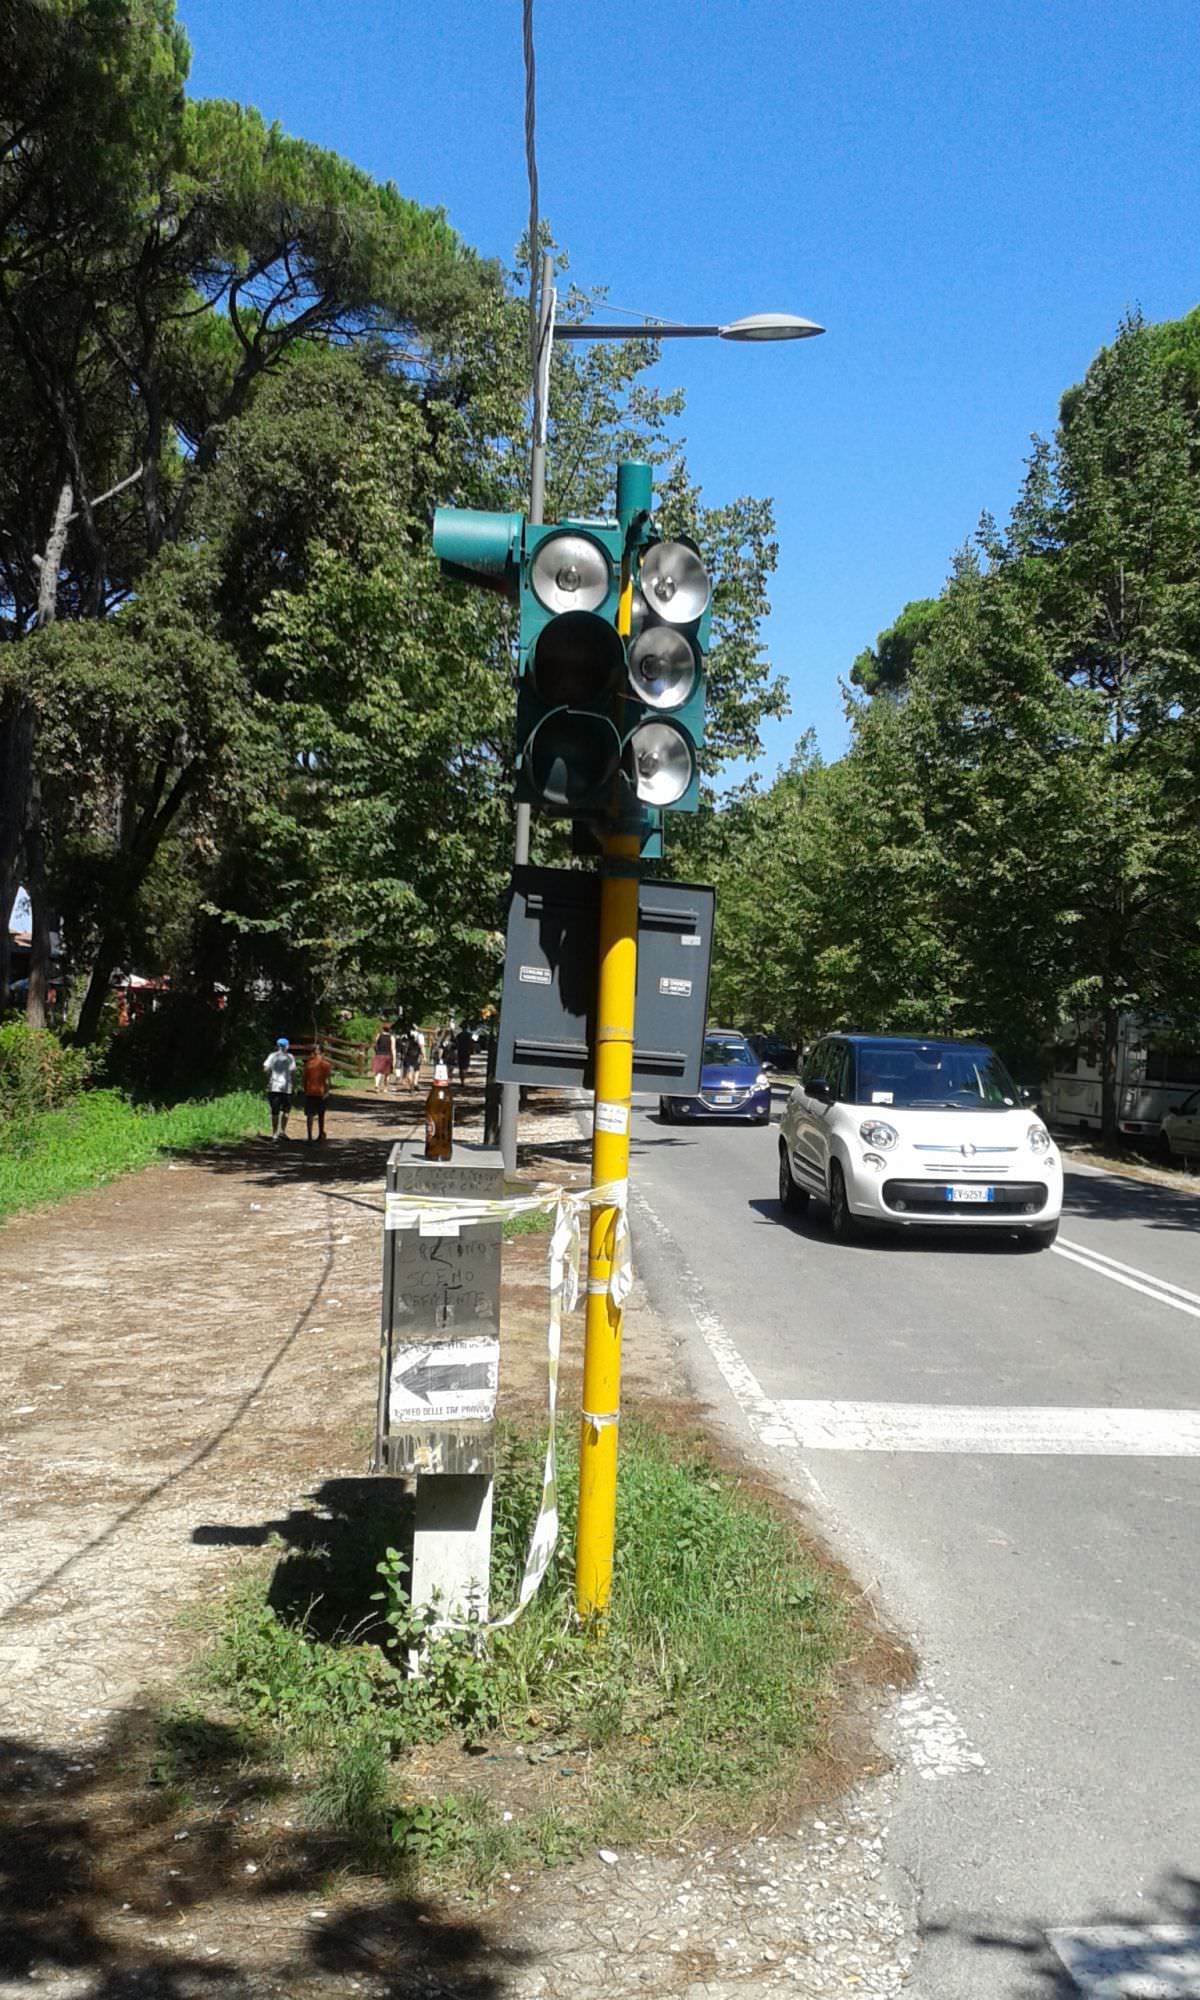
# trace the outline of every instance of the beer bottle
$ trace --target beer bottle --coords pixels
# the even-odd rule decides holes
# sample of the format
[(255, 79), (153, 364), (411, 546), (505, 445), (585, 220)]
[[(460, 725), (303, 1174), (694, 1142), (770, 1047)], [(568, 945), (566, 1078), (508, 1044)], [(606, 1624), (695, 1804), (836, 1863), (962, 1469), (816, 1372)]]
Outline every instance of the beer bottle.
[(442, 1161), (451, 1159), (453, 1143), (452, 1135), (453, 1121), (452, 1099), (447, 1066), (439, 1061), (435, 1066), (433, 1084), (426, 1101), (425, 1112), (425, 1158)]

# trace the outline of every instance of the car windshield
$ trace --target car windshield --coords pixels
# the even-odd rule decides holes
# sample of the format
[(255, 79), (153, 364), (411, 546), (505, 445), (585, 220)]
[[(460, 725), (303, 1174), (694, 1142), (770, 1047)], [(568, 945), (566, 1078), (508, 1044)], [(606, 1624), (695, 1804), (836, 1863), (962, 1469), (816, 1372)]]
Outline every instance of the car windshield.
[(735, 1035), (718, 1035), (705, 1037), (702, 1060), (705, 1065), (752, 1064), (756, 1061), (744, 1037)]
[(858, 1045), (856, 1099), (860, 1104), (965, 1109), (1011, 1109), (1019, 1103), (1019, 1093), (997, 1055), (985, 1046), (911, 1041)]

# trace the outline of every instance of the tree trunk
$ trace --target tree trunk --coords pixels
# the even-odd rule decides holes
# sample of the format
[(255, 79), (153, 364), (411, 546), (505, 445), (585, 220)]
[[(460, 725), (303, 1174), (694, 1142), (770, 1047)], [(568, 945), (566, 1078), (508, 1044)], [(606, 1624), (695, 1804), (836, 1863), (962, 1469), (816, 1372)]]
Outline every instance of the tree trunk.
[(10, 972), (9, 918), (20, 881), (20, 868), (24, 848), (35, 729), (35, 712), (32, 702), (19, 696), (8, 715), (0, 720), (0, 1008), (7, 1004)]
[(119, 940), (111, 932), (102, 938), (94, 958), (88, 986), (80, 1013), (75, 1033), (76, 1043), (87, 1045), (95, 1039), (99, 1028), (103, 1006), (110, 990), (111, 976), (117, 965), (120, 954)]
[(47, 1022), (47, 1000), (50, 965), (50, 927), (46, 899), (44, 844), (41, 819), (41, 796), (40, 781), (35, 770), (31, 780), (28, 824), (25, 838), (26, 886), (31, 902), (31, 943), (26, 1018), (30, 1028), (43, 1029)]
[(1102, 1091), (1101, 1120), (1102, 1136), (1108, 1143), (1116, 1143), (1119, 1138), (1117, 1119), (1118, 1109), (1117, 1069), (1119, 1041), (1119, 1014), (1116, 1006), (1106, 1006), (1103, 1018), (1103, 1041), (1101, 1063), (1101, 1087)]

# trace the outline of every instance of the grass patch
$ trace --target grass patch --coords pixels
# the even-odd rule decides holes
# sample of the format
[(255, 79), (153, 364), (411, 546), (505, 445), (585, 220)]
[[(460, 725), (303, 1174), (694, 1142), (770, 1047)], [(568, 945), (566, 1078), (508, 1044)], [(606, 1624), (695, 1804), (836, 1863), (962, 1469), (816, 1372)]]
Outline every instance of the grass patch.
[(134, 1106), (114, 1090), (85, 1091), (66, 1108), (32, 1116), (10, 1135), (0, 1165), (0, 1217), (63, 1198), (145, 1166), (168, 1153), (239, 1138), (263, 1121), (264, 1109), (260, 1094), (240, 1090), (206, 1100), (184, 1102), (164, 1110)]
[[(239, 1730), (279, 1767), (299, 1771), (309, 1823), (342, 1835), (348, 1859), (385, 1873), (484, 1891), (504, 1871), (563, 1860), (588, 1843), (643, 1840), (695, 1821), (745, 1826), (794, 1792), (826, 1745), (835, 1675), (852, 1642), (852, 1618), (840, 1584), (801, 1546), (787, 1520), (716, 1465), (700, 1440), (669, 1439), (645, 1422), (623, 1425), (616, 1575), (611, 1614), (602, 1630), (580, 1630), (571, 1609), (576, 1467), (570, 1453), (560, 1475), (563, 1543), (538, 1596), (514, 1626), (494, 1633), (432, 1636), (405, 1600), (403, 1561), (392, 1549), (380, 1565), (380, 1586), (353, 1629), (330, 1641), (319, 1629), (315, 1608), (291, 1614), (269, 1602), (269, 1578), (257, 1569), (223, 1605), (198, 1690), (225, 1723), (218, 1746)], [(493, 1578), (497, 1612), (514, 1598), (539, 1497), (541, 1439), (502, 1433), (496, 1484)], [(205, 1739), (193, 1722), (183, 1740), (188, 1751)]]
[(555, 1218), (553, 1212), (537, 1211), (525, 1211), (505, 1218), (502, 1228), (502, 1233), (504, 1240), (530, 1235), (549, 1234), (553, 1227)]

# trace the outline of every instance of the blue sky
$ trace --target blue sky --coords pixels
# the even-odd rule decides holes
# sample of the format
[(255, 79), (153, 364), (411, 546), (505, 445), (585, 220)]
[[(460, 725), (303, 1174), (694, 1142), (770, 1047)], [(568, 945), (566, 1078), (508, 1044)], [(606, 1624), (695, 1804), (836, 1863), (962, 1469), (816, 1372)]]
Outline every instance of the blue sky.
[[(838, 677), (909, 598), (934, 594), (984, 507), (1003, 517), (1016, 494), (1031, 431), (1053, 429), (1059, 396), (1134, 304), (1152, 320), (1178, 316), (1200, 301), (1197, 76), (1200, 72), (1200, 9), (1193, 0), (966, 0), (808, 6), (787, 0), (535, 0), (541, 205), (581, 284), (604, 283), (620, 307), (705, 323), (768, 307), (797, 311), (827, 326), (823, 339), (756, 349), (700, 340), (666, 347), (660, 379), (687, 387), (688, 462), (714, 504), (743, 491), (774, 496), (781, 549), (766, 643), (791, 688), (792, 716), (767, 730), (765, 777), (811, 723), (827, 757), (845, 745)], [(520, 0), (178, 0), (194, 48), (193, 91), (238, 98), (446, 213), (472, 245), (507, 261), (526, 221)]]

